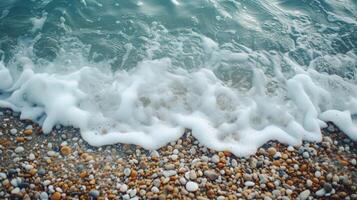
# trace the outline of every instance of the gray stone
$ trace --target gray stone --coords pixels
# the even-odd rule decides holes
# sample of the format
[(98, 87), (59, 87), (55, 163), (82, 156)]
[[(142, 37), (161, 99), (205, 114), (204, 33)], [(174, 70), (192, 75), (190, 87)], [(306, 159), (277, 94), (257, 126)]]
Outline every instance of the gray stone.
[(310, 195), (310, 190), (306, 190), (302, 192), (301, 192), (298, 197), (300, 200), (306, 200)]
[(219, 176), (214, 170), (206, 170), (205, 172), (204, 170), (204, 175), (209, 179), (212, 181), (216, 180)]
[(100, 194), (101, 193), (97, 190), (92, 190), (89, 192), (89, 196), (94, 197), (92, 198), (97, 198)]

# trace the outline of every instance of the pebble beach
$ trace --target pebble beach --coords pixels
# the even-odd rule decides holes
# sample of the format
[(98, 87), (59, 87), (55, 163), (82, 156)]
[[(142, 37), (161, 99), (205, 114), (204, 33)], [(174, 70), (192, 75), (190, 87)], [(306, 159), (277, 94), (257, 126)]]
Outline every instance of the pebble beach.
[(43, 200), (78, 199), (181, 199), (215, 199), (220, 200), (253, 199), (357, 199), (357, 171), (356, 167), (357, 151), (357, 145), (332, 124), (323, 130), (323, 140), (319, 143), (304, 142), (301, 146), (289, 146), (273, 141), (266, 144), (257, 150), (256, 154), (246, 158), (237, 157), (228, 152), (217, 152), (200, 145), (188, 129), (182, 138), (159, 149), (150, 151), (137, 146), (120, 144), (100, 147), (92, 147), (82, 140), (78, 129), (68, 127), (58, 126), (48, 135), (43, 134), (39, 125), (31, 121), (19, 119), (20, 114), (7, 109), (0, 109), (0, 199), (39, 199)]

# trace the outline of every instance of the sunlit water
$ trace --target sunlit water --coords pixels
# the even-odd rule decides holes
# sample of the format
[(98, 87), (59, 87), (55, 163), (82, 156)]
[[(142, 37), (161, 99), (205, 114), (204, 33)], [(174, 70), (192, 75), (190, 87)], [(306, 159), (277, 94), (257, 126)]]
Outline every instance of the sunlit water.
[(30, 118), (41, 123), (45, 132), (49, 132), (55, 124), (72, 125), (81, 129), (82, 137), (92, 145), (123, 143), (137, 144), (149, 149), (157, 148), (177, 139), (183, 134), (185, 128), (191, 129), (194, 136), (204, 145), (217, 150), (228, 150), (240, 156), (249, 155), (270, 139), (297, 146), (304, 140), (317, 141), (321, 140), (320, 128), (325, 127), (327, 121), (332, 121), (352, 139), (357, 140), (357, 2), (352, 0), (299, 1), (291, 0), (245, 0), (148, 0), (142, 1), (120, 0), (72, 0), (1, 0), (0, 8), (0, 106), (9, 107), (22, 113), (22, 118)]

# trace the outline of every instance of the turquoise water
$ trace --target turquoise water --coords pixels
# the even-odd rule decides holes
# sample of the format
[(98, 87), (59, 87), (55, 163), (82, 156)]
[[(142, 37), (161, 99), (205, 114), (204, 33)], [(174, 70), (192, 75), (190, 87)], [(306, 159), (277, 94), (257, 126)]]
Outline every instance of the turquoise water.
[[(156, 58), (169, 57), (175, 61), (175, 65), (186, 68), (201, 68), (208, 61), (198, 37), (203, 35), (212, 39), (224, 48), (239, 52), (248, 48), (252, 50), (273, 51), (279, 54), (289, 53), (289, 57), (301, 65), (312, 67), (324, 72), (334, 73), (352, 79), (355, 75), (355, 63), (346, 64), (339, 69), (324, 63), (309, 66), (313, 59), (326, 55), (345, 54), (349, 52), (355, 53), (357, 42), (356, 20), (357, 10), (357, 1), (239, 1), (227, 0), (223, 1), (213, 0), (181, 1), (158, 0), (138, 1), (91, 1), (85, 0), (65, 1), (55, 1), (45, 0), (41, 1), (5, 0), (0, 3), (0, 28), (1, 48), (5, 53), (5, 60), (11, 60), (11, 51), (15, 50), (20, 38), (26, 38), (31, 39), (41, 35), (34, 45), (35, 57), (53, 61), (58, 55), (64, 38), (70, 38), (79, 42), (83, 45), (88, 45), (86, 55), (91, 61), (111, 60), (114, 69), (121, 68), (127, 69), (136, 66), (138, 62), (148, 57)], [(42, 28), (34, 30), (33, 21), (45, 17)], [(151, 50), (151, 55), (146, 51), (156, 45), (160, 48)], [(232, 71), (239, 66), (230, 66)]]
[[(50, 130), (54, 124), (72, 125), (81, 128), (85, 140), (94, 145), (99, 145), (122, 142), (139, 144), (147, 148), (156, 148), (178, 138), (185, 128), (196, 129), (193, 133), (204, 145), (217, 149), (227, 149), (239, 155), (249, 154), (269, 139), (277, 139), (284, 143), (297, 144), (304, 140), (321, 140), (320, 128), (326, 126), (325, 121), (334, 121), (352, 137), (356, 137), (357, 91), (357, 2), (353, 0), (268, 0), (170, 0), (150, 0), (140, 1), (118, 0), (1, 0), (0, 5), (0, 56), (7, 71), (3, 76), (8, 80), (0, 89), (0, 105), (23, 111), (23, 118), (31, 118), (47, 125)], [(43, 88), (50, 88), (51, 92), (70, 97), (72, 103), (49, 105), (49, 98), (19, 98), (16, 93), (31, 96), (37, 92), (36, 84)], [(80, 122), (73, 118), (78, 113), (72, 110), (67, 112), (66, 108), (72, 106), (81, 111), (85, 120)], [(97, 136), (101, 129), (109, 130), (109, 136)], [(60, 115), (54, 108), (59, 105), (64, 109)], [(29, 68), (35, 77), (23, 74)], [(162, 135), (154, 135), (154, 130), (164, 130)], [(19, 81), (22, 76), (35, 82)], [(196, 124), (182, 120), (182, 115)], [(73, 85), (66, 87), (64, 83), (72, 81)], [(143, 136), (145, 141), (134, 140)], [(118, 132), (127, 134), (118, 137)]]

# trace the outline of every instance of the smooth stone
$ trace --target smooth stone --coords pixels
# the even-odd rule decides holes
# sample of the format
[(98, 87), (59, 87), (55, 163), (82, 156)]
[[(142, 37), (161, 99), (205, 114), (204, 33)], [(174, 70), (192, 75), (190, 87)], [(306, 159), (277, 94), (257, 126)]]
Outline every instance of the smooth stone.
[(212, 181), (216, 180), (219, 176), (214, 170), (206, 170), (205, 172), (204, 170), (204, 175)]
[(19, 194), (20, 192), (20, 188), (17, 187), (15, 188), (12, 190), (11, 189), (11, 194)]
[(254, 182), (250, 181), (246, 181), (244, 184), (245, 186), (250, 187), (254, 186), (256, 184)]
[(122, 184), (119, 189), (121, 193), (122, 192), (123, 193), (127, 191), (128, 187), (126, 184)]
[(188, 181), (190, 182), (187, 182), (185, 187), (187, 191), (192, 192), (193, 192), (197, 191), (199, 187), (197, 183), (192, 181)]
[(14, 128), (10, 130), (10, 133), (14, 135), (15, 134), (17, 133), (17, 129)]
[(46, 170), (44, 168), (40, 168), (37, 173), (38, 173), (39, 176), (44, 176), (46, 174)]
[(155, 186), (151, 188), (151, 192), (155, 193), (159, 193), (160, 192), (158, 188), (158, 187)]
[(14, 152), (15, 150), (15, 153), (20, 153), (24, 151), (24, 148), (21, 146), (20, 145), (19, 147), (15, 148)]
[(174, 170), (165, 170), (164, 172), (163, 170), (163, 175), (166, 177), (170, 177), (175, 175), (178, 173)]
[(193, 170), (192, 169), (189, 173), (189, 176), (190, 180), (194, 180), (197, 179), (197, 175), (195, 171)]
[(325, 192), (324, 188), (321, 189), (317, 191), (316, 192), (315, 194), (320, 197), (325, 195), (326, 194), (326, 190)]
[(330, 193), (331, 192), (333, 188), (331, 184), (329, 183), (325, 183), (323, 187), (326, 192), (326, 193)]
[(302, 156), (303, 154), (303, 158), (308, 159), (310, 156), (308, 152), (306, 151), (304, 152), (303, 152)]
[(100, 195), (100, 192), (97, 190), (92, 190), (89, 192), (89, 196), (96, 198)]
[(35, 156), (33, 153), (30, 153), (29, 156), (29, 160), (35, 160), (36, 157)]
[(167, 170), (171, 170), (175, 169), (175, 165), (170, 163), (171, 164), (167, 164), (163, 167)]
[(46, 192), (42, 192), (40, 195), (40, 200), (48, 200), (49, 198), (48, 194)]
[(124, 170), (124, 174), (125, 176), (129, 176), (131, 173), (131, 169), (129, 168), (125, 168)]
[(320, 176), (321, 178), (321, 172), (320, 171), (316, 171), (315, 173), (315, 177), (319, 178)]
[(220, 159), (219, 160), (219, 156), (215, 154), (215, 156), (214, 154), (211, 158), (211, 161), (214, 163), (218, 163)]
[(300, 200), (306, 200), (310, 195), (310, 190), (306, 190), (302, 192), (301, 192), (298, 197)]

